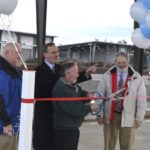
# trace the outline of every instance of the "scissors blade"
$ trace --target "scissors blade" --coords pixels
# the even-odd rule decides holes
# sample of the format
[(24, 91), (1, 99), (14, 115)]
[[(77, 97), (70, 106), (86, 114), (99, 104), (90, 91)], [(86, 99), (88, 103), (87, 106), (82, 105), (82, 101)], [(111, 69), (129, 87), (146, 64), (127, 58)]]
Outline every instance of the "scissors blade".
[(120, 89), (110, 95), (109, 98), (113, 98), (114, 97), (118, 94), (125, 90), (125, 88), (121, 88), (123, 89)]

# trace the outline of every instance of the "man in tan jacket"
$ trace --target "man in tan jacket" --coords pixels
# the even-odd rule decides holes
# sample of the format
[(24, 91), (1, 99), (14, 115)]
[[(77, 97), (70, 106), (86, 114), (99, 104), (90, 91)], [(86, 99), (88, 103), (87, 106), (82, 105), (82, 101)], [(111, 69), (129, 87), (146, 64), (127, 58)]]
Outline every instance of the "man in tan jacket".
[(103, 116), (99, 118), (98, 119), (99, 124), (104, 123), (104, 149), (107, 150), (115, 150), (115, 148), (118, 136), (119, 136), (120, 150), (133, 150), (133, 146), (135, 134), (135, 129), (141, 126), (142, 122), (143, 121), (146, 108), (146, 91), (144, 82), (140, 74), (133, 69), (129, 64), (128, 56), (125, 52), (121, 52), (116, 55), (115, 64), (116, 65), (111, 68), (104, 74), (103, 79), (100, 83), (98, 87), (98, 91), (101, 91), (104, 95), (104, 96), (108, 97), (113, 93), (121, 89), (123, 89), (124, 90), (117, 95), (115, 95), (119, 98), (115, 99), (112, 98), (108, 100), (109, 101), (104, 100), (104, 109)]

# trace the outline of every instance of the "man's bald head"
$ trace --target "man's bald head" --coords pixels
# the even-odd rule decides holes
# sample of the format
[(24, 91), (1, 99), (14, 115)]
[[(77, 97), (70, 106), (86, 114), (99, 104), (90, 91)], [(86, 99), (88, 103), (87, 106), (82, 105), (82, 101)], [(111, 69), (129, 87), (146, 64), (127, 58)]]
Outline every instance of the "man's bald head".
[(11, 65), (15, 67), (20, 60), (19, 54), (21, 54), (21, 47), (17, 44), (15, 42), (15, 46), (13, 43), (7, 43), (4, 47), (2, 51), (2, 57), (8, 61)]
[[(2, 52), (2, 56), (3, 56), (9, 51), (16, 51), (16, 49), (17, 48), (18, 50), (19, 46), (19, 45), (15, 43), (15, 45), (14, 47), (14, 44), (12, 43), (7, 43), (3, 48)], [(15, 46), (17, 47), (15, 49)]]

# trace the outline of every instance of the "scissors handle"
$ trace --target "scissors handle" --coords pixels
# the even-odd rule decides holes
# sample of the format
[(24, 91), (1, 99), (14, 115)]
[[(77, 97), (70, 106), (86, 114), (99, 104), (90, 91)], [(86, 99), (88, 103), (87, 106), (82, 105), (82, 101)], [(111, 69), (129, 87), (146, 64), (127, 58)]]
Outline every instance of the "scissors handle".
[(98, 112), (91, 112), (92, 115), (99, 115), (103, 110), (103, 99), (100, 98), (102, 98), (102, 94), (99, 92), (95, 92), (96, 94), (96, 96), (100, 97), (99, 101), (98, 106), (99, 107)]

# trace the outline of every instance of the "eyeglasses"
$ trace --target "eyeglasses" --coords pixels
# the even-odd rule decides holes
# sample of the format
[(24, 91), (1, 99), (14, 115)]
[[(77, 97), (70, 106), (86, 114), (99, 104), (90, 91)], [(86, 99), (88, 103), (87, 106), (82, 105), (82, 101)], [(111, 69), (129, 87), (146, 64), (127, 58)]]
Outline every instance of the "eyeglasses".
[(52, 52), (46, 52), (49, 54), (53, 54), (51, 55), (58, 54), (60, 53), (60, 51), (54, 51)]

